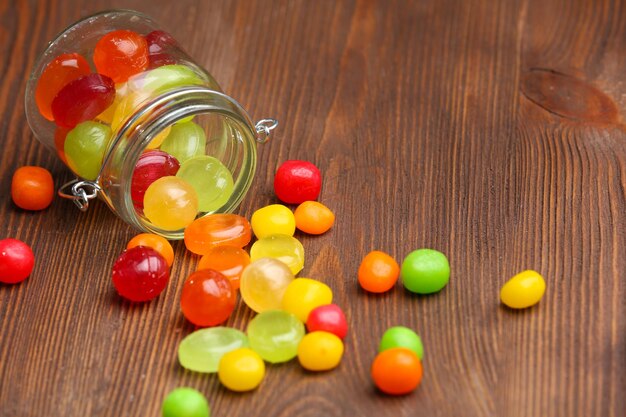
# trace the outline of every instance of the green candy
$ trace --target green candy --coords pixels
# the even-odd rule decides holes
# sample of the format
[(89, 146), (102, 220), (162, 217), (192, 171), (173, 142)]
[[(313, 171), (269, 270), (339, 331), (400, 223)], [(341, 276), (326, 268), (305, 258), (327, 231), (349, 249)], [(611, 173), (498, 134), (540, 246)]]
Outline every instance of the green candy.
[(64, 146), (64, 150), (69, 167), (79, 176), (88, 180), (95, 180), (99, 173), (103, 162), (104, 156), (109, 144), (112, 134), (111, 130), (108, 126), (92, 121), (86, 121), (79, 124), (67, 134)]
[(305, 332), (303, 323), (294, 315), (288, 312), (280, 310), (270, 310), (259, 313), (248, 324), (247, 331), (250, 347), (266, 361), (270, 363), (277, 363), (286, 362), (294, 358), (297, 354), (298, 345), (304, 336)]
[(212, 373), (217, 372), (221, 357), (226, 353), (239, 348), (248, 347), (248, 339), (244, 333), (236, 329), (225, 327), (212, 327), (198, 330), (190, 334), (181, 341), (178, 350), (178, 358), (181, 365), (185, 368), (197, 372)]
[(450, 275), (450, 268), (448, 260), (444, 254), (438, 251), (431, 249), (419, 249), (412, 252), (404, 259), (401, 269), (401, 275), (403, 284), (406, 289), (412, 292), (420, 294), (429, 294), (437, 292), (444, 288), (448, 283)]
[(392, 348), (403, 347), (412, 350), (418, 356), (420, 360), (423, 358), (423, 346), (420, 337), (412, 330), (403, 326), (395, 326), (386, 330), (380, 342), (379, 349), (378, 348), (379, 353)]
[(169, 134), (160, 147), (161, 150), (173, 156), (182, 164), (189, 159), (204, 154), (206, 145), (206, 136), (204, 131), (198, 124), (191, 122), (186, 122), (173, 125)]
[(141, 81), (144, 90), (158, 94), (164, 92), (170, 89), (188, 86), (199, 85), (205, 84), (204, 80), (198, 76), (195, 72), (188, 67), (183, 65), (165, 65), (157, 68), (148, 72)]
[(217, 159), (210, 156), (203, 155), (194, 157), (185, 161), (181, 166), (176, 176), (184, 180), (194, 188), (198, 197), (198, 209), (202, 212), (212, 212), (223, 206), (229, 199), (233, 192), (233, 180), (231, 172)]
[(209, 405), (204, 395), (195, 389), (183, 387), (171, 391), (165, 399), (162, 406), (162, 417), (210, 417), (211, 414)]

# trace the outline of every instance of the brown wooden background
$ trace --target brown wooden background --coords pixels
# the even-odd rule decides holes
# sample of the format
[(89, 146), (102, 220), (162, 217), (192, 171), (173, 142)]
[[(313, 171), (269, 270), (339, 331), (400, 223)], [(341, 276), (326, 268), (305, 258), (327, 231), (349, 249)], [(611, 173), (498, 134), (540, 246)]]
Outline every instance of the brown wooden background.
[[(626, 130), (626, 2), (617, 0), (560, 0), (272, 1), (104, 1), (0, 1), (0, 144), (0, 238), (15, 237), (32, 244), (38, 260), (32, 276), (22, 285), (0, 287), (0, 415), (4, 417), (49, 416), (157, 416), (165, 393), (178, 386), (193, 386), (206, 394), (216, 416), (623, 416), (626, 412)], [(58, 199), (43, 213), (23, 213), (8, 197), (12, 172), (20, 165), (33, 164), (50, 168), (58, 186), (70, 178), (68, 171), (34, 139), (26, 123), (23, 106), (24, 83), (36, 57), (55, 33), (82, 16), (113, 6), (148, 12), (178, 39), (255, 118), (276, 117), (281, 123), (272, 142), (260, 147), (258, 176), (240, 211), (245, 216), (273, 201), (273, 171), (284, 159), (308, 159), (319, 164), (325, 179), (321, 200), (336, 211), (338, 220), (332, 232), (318, 238), (300, 236), (308, 253), (303, 275), (322, 279), (334, 289), (337, 303), (346, 309), (351, 327), (344, 359), (338, 371), (316, 375), (303, 372), (296, 362), (270, 367), (260, 390), (240, 396), (223, 390), (215, 376), (185, 372), (175, 359), (178, 342), (193, 330), (179, 312), (180, 285), (198, 261), (178, 241), (171, 282), (165, 293), (147, 305), (131, 305), (117, 298), (110, 280), (110, 266), (134, 232), (99, 203), (83, 215), (69, 202)], [(373, 249), (388, 251), (399, 259), (418, 247), (433, 247), (448, 254), (453, 271), (449, 286), (439, 294), (420, 298), (398, 287), (383, 296), (368, 296), (357, 288), (355, 274), (361, 257)], [(383, 329), (400, 323), (419, 330), (425, 345), (423, 386), (409, 396), (394, 399), (377, 394), (369, 379), (369, 368)], [(524, 269), (538, 269), (547, 279), (547, 292), (538, 307), (515, 313), (499, 305), (498, 289), (511, 276)], [(253, 314), (241, 305), (227, 324), (243, 329)]]

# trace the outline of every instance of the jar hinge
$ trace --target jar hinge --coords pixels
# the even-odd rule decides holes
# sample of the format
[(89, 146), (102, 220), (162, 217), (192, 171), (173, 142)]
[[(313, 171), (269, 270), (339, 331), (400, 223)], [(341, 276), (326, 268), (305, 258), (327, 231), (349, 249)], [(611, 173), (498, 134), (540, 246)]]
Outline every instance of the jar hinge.
[(278, 126), (278, 122), (276, 119), (268, 118), (260, 120), (255, 124), (255, 128), (257, 135), (256, 139), (258, 143), (263, 143), (267, 142), (270, 138), (270, 132)]
[(59, 189), (58, 194), (60, 197), (72, 200), (81, 211), (86, 211), (89, 206), (89, 200), (96, 198), (101, 189), (97, 183), (78, 179), (75, 179), (65, 184)]

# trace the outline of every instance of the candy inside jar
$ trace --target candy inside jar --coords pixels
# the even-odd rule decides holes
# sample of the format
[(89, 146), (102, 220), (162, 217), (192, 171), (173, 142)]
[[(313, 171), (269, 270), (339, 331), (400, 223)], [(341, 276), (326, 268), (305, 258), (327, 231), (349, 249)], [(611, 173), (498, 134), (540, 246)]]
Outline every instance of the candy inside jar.
[(54, 151), (78, 178), (59, 194), (75, 200), (81, 209), (87, 207), (90, 199), (98, 195), (122, 218), (137, 228), (173, 238), (182, 238), (183, 229), (197, 217), (216, 212), (230, 212), (236, 208), (248, 190), (256, 168), (256, 143), (265, 141), (276, 123), (269, 118), (254, 126), (244, 109), (234, 100), (222, 92), (212, 76), (193, 61), (171, 35), (159, 28), (150, 18), (132, 11), (109, 11), (86, 18), (69, 27), (50, 43), (33, 70), (26, 92), (26, 111), (29, 124), (39, 140)]

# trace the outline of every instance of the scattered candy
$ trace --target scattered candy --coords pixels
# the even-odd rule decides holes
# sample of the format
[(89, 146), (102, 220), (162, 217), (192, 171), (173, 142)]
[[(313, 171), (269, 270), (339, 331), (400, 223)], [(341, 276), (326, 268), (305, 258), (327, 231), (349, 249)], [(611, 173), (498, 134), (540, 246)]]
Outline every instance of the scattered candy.
[(205, 155), (201, 155), (188, 159), (184, 162), (176, 175), (187, 182), (194, 187), (198, 196), (199, 207), (199, 211), (204, 212), (212, 212), (217, 210), (223, 206), (230, 198), (233, 192), (233, 180), (231, 172), (217, 159), (213, 157)]
[(411, 350), (404, 348), (392, 348), (379, 353), (376, 357), (371, 368), (371, 375), (375, 384), (382, 392), (392, 395), (402, 395), (407, 394), (414, 390), (420, 384), (422, 377), (422, 367), (421, 362), (416, 354)]
[(233, 391), (242, 392), (253, 390), (259, 386), (263, 379), (265, 374), (265, 365), (262, 358), (256, 352), (251, 349), (245, 347), (234, 350), (223, 355), (219, 363), (218, 376), (221, 383), (227, 388)]
[(278, 260), (269, 258), (262, 258), (253, 262), (244, 269), (240, 281), (240, 292), (243, 300), (253, 311), (260, 312), (277, 309), (281, 308), (284, 293), (289, 284), (294, 281), (294, 276), (287, 266)]
[(379, 353), (389, 349), (403, 347), (401, 348), (406, 348), (414, 352), (421, 361), (423, 358), (423, 346), (420, 337), (412, 330), (403, 326), (396, 326), (388, 329), (384, 333), (379, 345)]
[(125, 249), (131, 249), (139, 246), (148, 247), (158, 252), (165, 260), (168, 267), (171, 267), (174, 259), (174, 252), (170, 243), (163, 237), (155, 234), (147, 233), (143, 233), (136, 236), (129, 241)]
[(198, 330), (190, 334), (181, 341), (178, 350), (178, 358), (180, 363), (183, 367), (192, 371), (207, 373), (213, 373), (218, 371), (220, 360), (224, 354), (239, 348), (248, 346), (248, 339), (244, 333), (236, 329), (225, 327), (212, 327)]
[(165, 399), (162, 406), (162, 417), (210, 417), (211, 414), (209, 405), (205, 397), (197, 390), (190, 388), (183, 387), (171, 391)]
[(185, 229), (184, 240), (187, 249), (196, 254), (203, 255), (207, 254), (215, 247), (221, 245), (226, 245), (235, 246), (241, 248), (247, 245), (251, 239), (251, 226), (247, 219), (241, 216), (233, 214), (212, 214), (200, 218), (194, 221)]
[(538, 303), (544, 295), (546, 287), (545, 280), (538, 272), (531, 270), (526, 270), (516, 275), (506, 282), (502, 288), (500, 294), (501, 301), (510, 308), (517, 309), (522, 309), (530, 307)]
[(11, 196), (15, 204), (22, 209), (36, 211), (46, 209), (51, 203), (54, 196), (54, 184), (52, 176), (49, 171), (43, 168), (35, 166), (25, 166), (17, 169), (13, 175), (11, 185)]
[(341, 339), (344, 339), (347, 333), (348, 327), (346, 319), (344, 314), (340, 307), (334, 304), (329, 304), (314, 308), (309, 314), (306, 323), (306, 327), (309, 332), (322, 331), (332, 333)]
[(230, 316), (235, 307), (236, 297), (236, 292), (232, 287), (229, 280), (220, 273), (213, 270), (201, 270), (194, 273), (188, 277), (183, 286), (181, 298), (181, 308), (184, 315), (190, 322), (200, 327), (216, 326), (226, 321)]
[(317, 167), (308, 161), (292, 160), (284, 162), (277, 170), (274, 181), (274, 187), (276, 195), (281, 201), (291, 204), (299, 204), (309, 200), (317, 200), (321, 189), (321, 174)]
[(325, 371), (333, 369), (339, 365), (344, 351), (344, 346), (341, 339), (332, 333), (321, 331), (315, 331), (305, 335), (299, 344), (297, 355), (301, 366), (310, 371)]
[(148, 65), (148, 45), (144, 37), (139, 34), (129, 30), (116, 30), (107, 33), (98, 41), (94, 49), (93, 58), (94, 63), (98, 72), (111, 78), (116, 83), (121, 83), (126, 81), (130, 77), (147, 69)]
[(325, 284), (319, 281), (307, 278), (296, 278), (287, 286), (282, 299), (282, 309), (295, 315), (301, 322), (306, 322), (311, 311), (317, 307), (331, 303), (333, 297), (332, 290)]
[(293, 236), (296, 225), (294, 215), (290, 209), (283, 205), (278, 204), (274, 204), (259, 209), (254, 212), (251, 218), (251, 222), (252, 229), (258, 240), (275, 234), (279, 234)]
[(51, 106), (52, 113), (55, 121), (58, 126), (72, 128), (82, 122), (93, 119), (109, 107), (114, 101), (116, 92), (113, 80), (103, 75), (97, 74), (88, 74), (72, 81), (61, 89), (52, 101)]
[(31, 273), (34, 267), (34, 255), (30, 247), (25, 243), (17, 239), (7, 238), (0, 241), (0, 282), (7, 284), (14, 284), (24, 281)]
[(193, 222), (198, 211), (197, 197), (194, 189), (184, 181), (174, 176), (167, 176), (159, 179), (152, 183), (145, 192), (143, 205), (145, 216), (156, 226), (164, 230), (177, 230), (185, 228)]
[(379, 251), (372, 251), (365, 256), (360, 265), (358, 272), (358, 281), (361, 287), (367, 291), (375, 293), (382, 293), (391, 289), (397, 281), (400, 273), (400, 267), (394, 259), (386, 253)]
[(235, 290), (239, 289), (240, 285), (240, 278), (243, 271), (251, 262), (248, 253), (243, 249), (232, 246), (223, 245), (214, 247), (205, 255), (203, 255), (198, 264), (197, 270), (208, 269), (212, 269), (222, 273), (225, 277), (229, 279), (232, 285)]
[(271, 235), (255, 241), (250, 250), (250, 256), (252, 261), (262, 258), (273, 258), (279, 260), (288, 266), (292, 273), (295, 275), (303, 269), (304, 265), (304, 249), (301, 243), (294, 237), (286, 235)]
[(438, 292), (446, 286), (449, 280), (450, 272), (450, 268), (448, 260), (444, 254), (432, 249), (420, 249), (412, 252), (404, 259), (401, 269), (401, 274), (404, 287), (411, 292), (421, 294), (428, 294)]
[(262, 357), (266, 361), (272, 363), (277, 363), (286, 362), (294, 358), (297, 354), (298, 346), (304, 335), (304, 327), (302, 323), (297, 317), (290, 313), (279, 310), (271, 310), (260, 313), (251, 320), (248, 325), (247, 331), (250, 347)]
[(89, 180), (95, 180), (100, 171), (105, 153), (108, 148), (112, 133), (109, 127), (100, 123), (91, 121), (86, 121), (79, 124), (75, 127), (67, 134), (64, 145), (64, 150), (68, 166), (79, 176)]
[(131, 182), (131, 197), (135, 206), (140, 209), (143, 209), (144, 199), (145, 192), (150, 185), (160, 178), (168, 176), (175, 176), (180, 167), (179, 162), (172, 156), (160, 150), (153, 150), (142, 153), (139, 158), (134, 169)]
[(294, 213), (296, 225), (298, 229), (306, 233), (316, 235), (322, 234), (328, 231), (333, 226), (335, 219), (334, 213), (327, 206), (315, 201), (305, 201), (297, 207)]
[(113, 284), (119, 295), (131, 301), (142, 302), (151, 300), (158, 296), (166, 287), (169, 279), (169, 269), (166, 261), (158, 252), (151, 248), (139, 246), (124, 251), (116, 261), (112, 270), (112, 276)]

